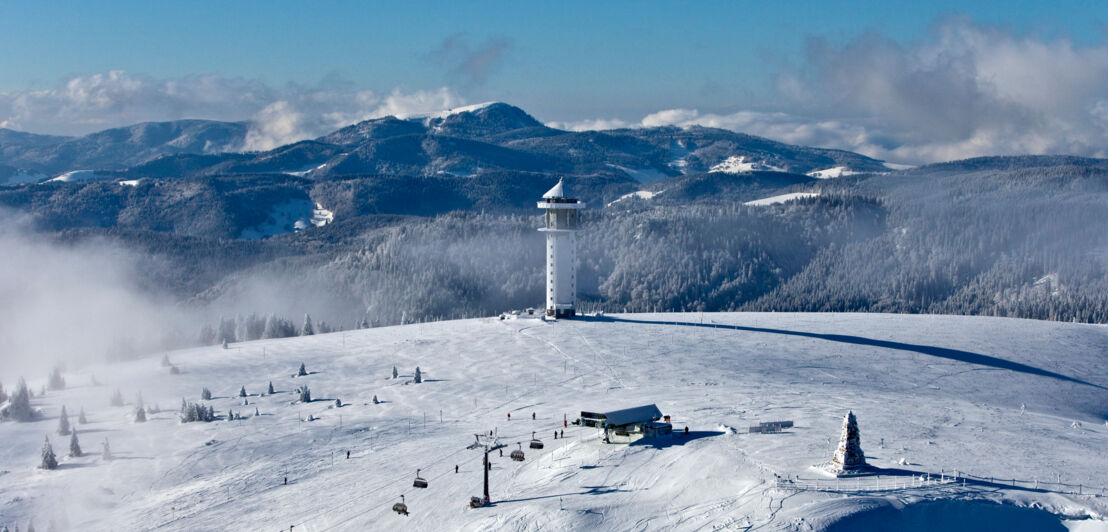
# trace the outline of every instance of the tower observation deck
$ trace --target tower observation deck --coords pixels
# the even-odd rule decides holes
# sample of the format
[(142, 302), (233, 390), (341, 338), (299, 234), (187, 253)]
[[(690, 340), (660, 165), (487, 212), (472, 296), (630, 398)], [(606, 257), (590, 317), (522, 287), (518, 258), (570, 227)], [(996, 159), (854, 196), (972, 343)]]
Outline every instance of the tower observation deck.
[(579, 212), (585, 204), (566, 196), (562, 180), (542, 196), (542, 201), (538, 202), (538, 208), (545, 210), (545, 225), (538, 230), (546, 233), (546, 296), (545, 315), (551, 318), (571, 318), (575, 316), (576, 287), (576, 232), (578, 228)]

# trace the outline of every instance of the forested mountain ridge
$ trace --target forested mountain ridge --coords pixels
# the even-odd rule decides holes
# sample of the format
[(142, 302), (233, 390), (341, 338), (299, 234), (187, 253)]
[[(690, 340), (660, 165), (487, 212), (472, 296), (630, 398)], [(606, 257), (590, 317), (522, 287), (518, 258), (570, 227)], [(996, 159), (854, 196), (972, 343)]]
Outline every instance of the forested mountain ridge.
[[(162, 157), (94, 181), (0, 186), (0, 208), (29, 215), (42, 237), (65, 243), (104, 237), (150, 258), (136, 268), (136, 282), (205, 312), (224, 315), (277, 314), (290, 319), (307, 312), (336, 326), (475, 316), (541, 304), (544, 262), (536, 199), (560, 178), (587, 204), (579, 240), (579, 290), (583, 309), (643, 311), (789, 310), (980, 314), (1108, 323), (1108, 161), (1066, 156), (983, 157), (891, 172), (879, 162), (851, 153), (799, 147), (708, 128), (661, 128), (574, 133), (548, 128), (513, 106), (494, 104), (460, 112), (416, 119), (383, 118), (362, 122), (317, 139), (258, 153), (185, 154)], [(833, 166), (854, 170), (832, 180), (806, 174)]]

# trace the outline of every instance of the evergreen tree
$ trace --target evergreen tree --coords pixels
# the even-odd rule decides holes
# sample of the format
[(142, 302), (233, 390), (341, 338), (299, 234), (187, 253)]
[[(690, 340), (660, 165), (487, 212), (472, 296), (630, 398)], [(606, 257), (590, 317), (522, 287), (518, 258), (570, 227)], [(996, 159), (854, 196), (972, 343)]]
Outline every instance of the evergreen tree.
[(268, 384), (267, 394), (271, 395), (275, 393), (271, 380)]
[(306, 376), (309, 374), (306, 372), (306, 368), (303, 362), (300, 364), (297, 374), (299, 376)]
[(76, 430), (73, 430), (70, 441), (70, 456), (79, 457), (83, 455), (82, 451), (80, 447)]
[(394, 366), (392, 370), (392, 378), (394, 379), (398, 378), (398, 371), (396, 366)]
[(64, 378), (62, 376), (60, 367), (54, 367), (48, 379), (48, 385), (50, 390), (63, 390), (66, 386)]
[(310, 390), (307, 385), (305, 385), (298, 389), (299, 396), (299, 400), (304, 403), (308, 403), (312, 401)]
[(79, 412), (78, 423), (81, 424), (87, 424), (87, 419), (82, 406)]
[(13, 420), (21, 422), (31, 421), (35, 417), (35, 413), (30, 404), (30, 391), (24, 379), (20, 378), (15, 393), (11, 396), (8, 410), (8, 414)]
[(161, 363), (162, 367), (172, 367), (173, 365), (169, 359), (167, 354), (163, 354), (163, 359), (162, 357)]
[(68, 416), (66, 411), (66, 407), (63, 405), (61, 409), (57, 431), (58, 435), (70, 435), (70, 424), (68, 420)]
[(0, 404), (8, 399), (8, 396), (4, 389), (2, 382), (0, 382)]
[(259, 416), (260, 414), (258, 409), (256, 406), (255, 411), (255, 417)]
[(110, 400), (110, 405), (116, 407), (125, 405), (124, 404), (123, 396), (118, 388), (113, 394)]
[(336, 399), (335, 402), (335, 406), (338, 407), (342, 407), (342, 404), (341, 399)]
[(379, 404), (379, 401), (377, 395), (374, 395), (373, 398), (373, 403), (375, 404)]
[(137, 407), (135, 413), (135, 422), (146, 422), (147, 420), (145, 411), (142, 407)]
[(111, 461), (113, 458), (110, 447), (109, 440), (105, 439), (102, 444), (102, 454), (101, 458), (105, 461)]
[(211, 400), (212, 396), (211, 392), (210, 391), (206, 386), (202, 390), (201, 395), (201, 399), (206, 400)]
[(302, 326), (300, 330), (300, 336), (307, 336), (315, 334), (315, 329), (313, 328), (312, 321), (309, 314), (305, 314), (305, 318)]
[(422, 383), (422, 376), (420, 368), (417, 366), (415, 371), (414, 382), (417, 383)]
[(144, 407), (144, 403), (143, 398), (141, 392), (139, 392), (136, 397), (136, 408), (141, 409)]
[(228, 412), (227, 420), (231, 421), (232, 420), (234, 419), (234, 415), (232, 411), (230, 409)]
[(41, 469), (52, 470), (58, 468), (58, 463), (49, 440), (48, 435), (44, 440), (44, 444), (42, 448), (42, 460), (40, 466)]
[(240, 389), (239, 396), (240, 397), (247, 397), (247, 394), (243, 385)]

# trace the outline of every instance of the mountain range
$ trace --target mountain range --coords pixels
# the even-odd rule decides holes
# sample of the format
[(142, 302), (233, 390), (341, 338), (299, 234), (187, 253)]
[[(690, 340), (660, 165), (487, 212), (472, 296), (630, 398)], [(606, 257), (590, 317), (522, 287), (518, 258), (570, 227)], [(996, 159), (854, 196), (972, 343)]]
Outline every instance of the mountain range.
[(573, 132), (550, 128), (511, 104), (491, 103), (414, 118), (387, 117), (364, 121), (317, 138), (258, 152), (242, 152), (251, 124), (199, 121), (141, 124), (71, 139), (0, 130), (0, 209), (26, 215), (34, 230), (59, 243), (107, 238), (148, 258), (135, 268), (134, 282), (214, 313), (310, 313), (336, 324), (367, 320), (380, 323), (486, 315), (541, 302), (544, 261), (534, 201), (560, 179), (589, 206), (583, 214), (578, 277), (582, 305), (595, 310), (656, 311), (786, 310), (985, 314), (1108, 323), (1108, 160), (1066, 156), (985, 157), (903, 169), (851, 152), (791, 145), (720, 129), (665, 127)]

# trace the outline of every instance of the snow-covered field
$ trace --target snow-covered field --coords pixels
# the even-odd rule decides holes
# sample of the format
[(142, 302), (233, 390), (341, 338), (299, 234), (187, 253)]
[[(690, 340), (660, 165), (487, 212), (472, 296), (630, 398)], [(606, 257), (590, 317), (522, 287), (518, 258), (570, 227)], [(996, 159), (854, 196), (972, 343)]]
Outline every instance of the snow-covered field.
[[(1108, 447), (1108, 327), (998, 318), (862, 314), (621, 314), (570, 321), (472, 319), (201, 348), (169, 353), (180, 375), (159, 364), (163, 355), (66, 372), (68, 388), (32, 400), (43, 413), (40, 422), (0, 424), (0, 524), (51, 523), (74, 530), (328, 530), (517, 530), (898, 529), (1061, 529), (1062, 523), (1078, 529), (1105, 530)], [(562, 440), (551, 437), (582, 410), (605, 411), (654, 402), (689, 434), (628, 444), (604, 445), (594, 430), (569, 425)], [(836, 481), (811, 468), (831, 459), (846, 410), (856, 412), (867, 459), (882, 474)], [(469, 509), (468, 498), (481, 492), (481, 454), (465, 447), (490, 429), (513, 448), (522, 441), (527, 460), (518, 463), (494, 453), (490, 476), (493, 507)], [(36, 470), (45, 433), (61, 458), (69, 440), (53, 433), (63, 404), (72, 423), (82, 407), (90, 422), (77, 428), (86, 457), (63, 458), (57, 471)], [(240, 420), (182, 424), (176, 418), (181, 400), (198, 401), (202, 387), (211, 388), (216, 414), (240, 413)], [(132, 422), (133, 406), (110, 407), (114, 390), (163, 409), (144, 423)], [(790, 419), (796, 425), (780, 434), (747, 434), (748, 425)], [(315, 401), (299, 404), (291, 391), (307, 384)], [(411, 487), (417, 467), (431, 484), (426, 490)], [(405, 494), (410, 516), (399, 516), (390, 509)], [(97, 452), (106, 438), (116, 459), (104, 462)], [(533, 430), (546, 444), (542, 451), (527, 448)], [(302, 361), (311, 375), (292, 377)], [(411, 383), (417, 365), (426, 382)], [(271, 380), (277, 393), (259, 397)], [(237, 395), (245, 385), (248, 406)], [(44, 379), (30, 381), (36, 393)]]

